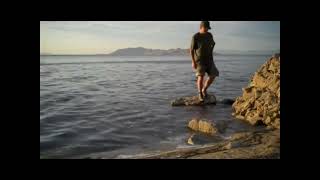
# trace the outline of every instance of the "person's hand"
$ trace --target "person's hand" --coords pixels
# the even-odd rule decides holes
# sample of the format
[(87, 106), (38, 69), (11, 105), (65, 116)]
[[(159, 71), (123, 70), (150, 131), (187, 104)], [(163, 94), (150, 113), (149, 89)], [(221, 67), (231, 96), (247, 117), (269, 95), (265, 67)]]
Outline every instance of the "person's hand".
[(195, 71), (197, 68), (197, 64), (194, 62), (192, 62), (192, 66)]

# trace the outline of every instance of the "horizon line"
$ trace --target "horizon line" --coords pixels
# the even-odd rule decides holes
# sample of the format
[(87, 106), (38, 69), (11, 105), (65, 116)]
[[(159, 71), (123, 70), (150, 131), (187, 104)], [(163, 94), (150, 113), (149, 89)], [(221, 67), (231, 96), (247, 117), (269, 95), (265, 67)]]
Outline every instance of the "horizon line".
[[(56, 53), (40, 52), (40, 55), (110, 55), (114, 52), (121, 49), (126, 49), (139, 48), (155, 50), (171, 50), (175, 49), (188, 50), (188, 48), (186, 49), (182, 48), (178, 48), (160, 49), (156, 49), (141, 47), (130, 47), (126, 48), (120, 48), (113, 51), (109, 53), (76, 53)], [(274, 52), (274, 51), (278, 52), (281, 50), (279, 49), (275, 49), (273, 50), (222, 50), (214, 51), (214, 53), (227, 52), (239, 52), (243, 53), (258, 52)]]

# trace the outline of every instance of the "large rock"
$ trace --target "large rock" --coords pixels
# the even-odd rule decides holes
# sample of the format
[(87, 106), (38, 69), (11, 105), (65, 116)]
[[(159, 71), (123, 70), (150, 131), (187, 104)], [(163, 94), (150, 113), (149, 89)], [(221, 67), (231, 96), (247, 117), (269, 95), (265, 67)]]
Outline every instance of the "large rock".
[(206, 98), (205, 98), (204, 102), (200, 102), (198, 96), (194, 96), (178, 98), (172, 101), (171, 104), (173, 106), (196, 106), (209, 105), (216, 104), (217, 101), (215, 96), (214, 95), (210, 95)]
[(188, 127), (193, 130), (196, 131), (197, 131), (211, 135), (213, 135), (217, 133), (218, 131), (216, 127), (215, 128), (215, 124), (206, 120), (198, 119), (193, 119), (188, 123)]
[(234, 111), (233, 116), (239, 119), (245, 120), (254, 125), (262, 123), (271, 127), (280, 128), (280, 54), (276, 54), (258, 69), (255, 73), (251, 79), (249, 86), (243, 89), (243, 93), (241, 97), (238, 97), (232, 106)]

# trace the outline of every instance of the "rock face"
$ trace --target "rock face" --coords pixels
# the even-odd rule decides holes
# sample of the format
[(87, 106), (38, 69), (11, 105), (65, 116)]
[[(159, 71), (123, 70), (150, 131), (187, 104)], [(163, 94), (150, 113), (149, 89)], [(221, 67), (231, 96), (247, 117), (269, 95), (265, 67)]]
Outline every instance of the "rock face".
[(195, 131), (199, 131), (203, 133), (210, 134), (208, 135), (213, 135), (217, 133), (218, 131), (214, 124), (211, 122), (204, 120), (197, 119), (193, 119), (188, 123), (188, 127), (191, 129)]
[(276, 54), (258, 69), (258, 71), (254, 74), (248, 87), (243, 88), (243, 95), (237, 98), (233, 105), (232, 105), (234, 112), (232, 115), (239, 119), (245, 120), (254, 125), (261, 123), (276, 128), (280, 129), (280, 54)]
[(205, 98), (204, 102), (200, 102), (198, 96), (185, 97), (174, 99), (171, 103), (172, 106), (196, 106), (209, 105), (216, 104), (217, 101), (215, 96), (214, 95), (210, 95), (206, 98)]

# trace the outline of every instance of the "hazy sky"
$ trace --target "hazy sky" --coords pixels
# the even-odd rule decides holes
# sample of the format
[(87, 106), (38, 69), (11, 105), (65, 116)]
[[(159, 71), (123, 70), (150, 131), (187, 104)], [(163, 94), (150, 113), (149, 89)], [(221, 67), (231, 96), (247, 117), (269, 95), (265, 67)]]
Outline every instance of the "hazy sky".
[[(189, 48), (192, 35), (199, 30), (200, 21), (40, 21), (40, 53), (71, 54), (84, 54), (109, 53), (119, 48), (136, 47), (142, 47), (156, 49)], [(276, 50), (280, 49), (280, 21), (210, 21), (212, 29), (210, 31), (214, 36), (216, 43), (215, 50), (236, 50), (243, 51), (252, 50), (263, 51)]]

